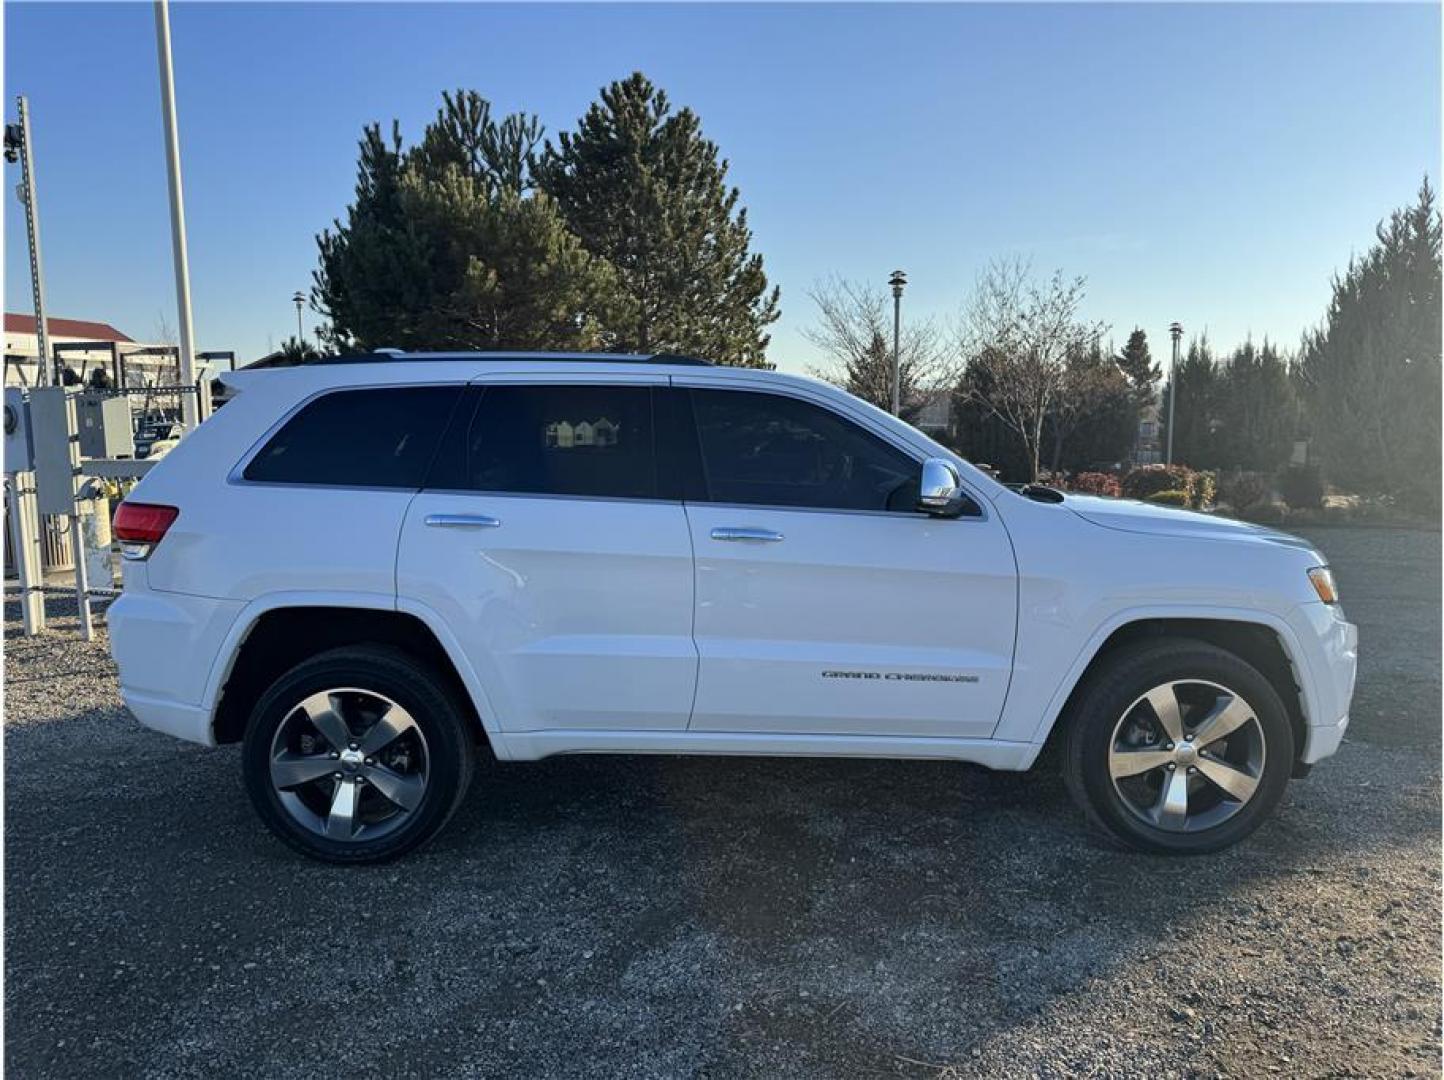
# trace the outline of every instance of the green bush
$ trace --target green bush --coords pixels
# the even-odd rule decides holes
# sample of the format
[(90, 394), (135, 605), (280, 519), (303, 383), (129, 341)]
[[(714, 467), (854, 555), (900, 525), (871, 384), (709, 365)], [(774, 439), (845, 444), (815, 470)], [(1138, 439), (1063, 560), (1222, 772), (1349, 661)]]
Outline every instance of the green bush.
[(1211, 505), (1214, 501), (1216, 489), (1216, 474), (1212, 472), (1198, 472), (1181, 465), (1166, 466), (1152, 465), (1133, 469), (1122, 479), (1121, 492), (1124, 497), (1156, 502), (1155, 496), (1164, 492), (1182, 492), (1184, 497), (1183, 505), (1196, 509)]
[(1319, 470), (1316, 466), (1296, 466), (1290, 465), (1283, 468), (1278, 475), (1277, 482), (1280, 495), (1291, 509), (1317, 509), (1323, 506), (1324, 488)]
[(1170, 489), (1156, 492), (1148, 497), (1147, 502), (1161, 505), (1188, 508), (1190, 504), (1190, 496), (1188, 491), (1180, 489)]
[(1121, 485), (1122, 493), (1127, 498), (1146, 500), (1158, 492), (1170, 490), (1188, 490), (1192, 471), (1183, 466), (1148, 465), (1135, 468), (1126, 474)]

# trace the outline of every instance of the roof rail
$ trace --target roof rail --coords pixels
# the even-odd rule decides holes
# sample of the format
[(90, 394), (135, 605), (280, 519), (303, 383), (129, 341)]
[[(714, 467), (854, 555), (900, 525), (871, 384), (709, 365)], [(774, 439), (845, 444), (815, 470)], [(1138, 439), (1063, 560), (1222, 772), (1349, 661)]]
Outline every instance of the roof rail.
[(336, 364), (386, 363), (406, 360), (431, 361), (444, 360), (467, 361), (531, 361), (656, 364), (687, 366), (712, 366), (712, 362), (702, 358), (669, 353), (639, 354), (595, 352), (531, 352), (519, 351), (497, 352), (435, 352), (425, 351), (409, 352), (392, 348), (379, 348), (369, 353), (342, 355), (321, 358), (309, 363)]

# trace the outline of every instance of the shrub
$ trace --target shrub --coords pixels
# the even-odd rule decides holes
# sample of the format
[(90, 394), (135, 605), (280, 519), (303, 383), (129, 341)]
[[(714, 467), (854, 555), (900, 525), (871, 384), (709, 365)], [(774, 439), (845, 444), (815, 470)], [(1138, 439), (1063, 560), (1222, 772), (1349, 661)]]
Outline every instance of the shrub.
[(1146, 500), (1158, 492), (1170, 490), (1188, 490), (1191, 471), (1182, 465), (1148, 465), (1133, 469), (1124, 477), (1121, 487), (1123, 495), (1129, 498)]
[(1149, 496), (1147, 501), (1155, 504), (1178, 507), (1188, 507), (1190, 503), (1190, 496), (1188, 491), (1181, 489), (1171, 489), (1156, 492)]
[(1219, 500), (1226, 503), (1237, 511), (1267, 500), (1271, 490), (1271, 484), (1266, 474), (1250, 471), (1236, 470), (1218, 477), (1217, 492)]
[(1189, 505), (1197, 510), (1214, 505), (1217, 487), (1217, 473), (1210, 471), (1201, 471), (1194, 474), (1192, 484), (1189, 490), (1190, 501)]
[(1119, 479), (1112, 474), (1100, 472), (1082, 472), (1073, 476), (1067, 483), (1068, 490), (1088, 494), (1112, 497), (1120, 497), (1122, 493)]
[(1290, 465), (1283, 468), (1278, 475), (1278, 489), (1286, 504), (1292, 509), (1318, 509), (1323, 505), (1324, 488), (1318, 468), (1314, 466), (1296, 466)]
[(1160, 492), (1183, 492), (1185, 497), (1184, 505), (1197, 509), (1213, 504), (1215, 494), (1216, 476), (1213, 472), (1197, 472), (1181, 465), (1150, 465), (1133, 469), (1122, 479), (1121, 492), (1126, 497), (1150, 501)]

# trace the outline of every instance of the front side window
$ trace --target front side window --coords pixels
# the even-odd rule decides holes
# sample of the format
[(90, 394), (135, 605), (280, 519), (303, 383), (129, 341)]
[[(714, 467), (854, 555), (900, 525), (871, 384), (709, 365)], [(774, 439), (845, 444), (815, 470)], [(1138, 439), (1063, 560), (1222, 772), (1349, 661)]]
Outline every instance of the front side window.
[(313, 400), (287, 421), (245, 468), (243, 476), (250, 481), (356, 487), (419, 488), (461, 388), (456, 386), (373, 388), (335, 391)]
[(650, 387), (591, 385), (533, 385), (486, 387), (471, 423), (467, 441), (465, 487), (481, 491), (590, 497), (653, 498), (657, 491), (651, 393)]
[(909, 456), (828, 409), (790, 397), (765, 393), (708, 389), (691, 391), (709, 498), (714, 502), (837, 510), (910, 511), (915, 509), (920, 468)]

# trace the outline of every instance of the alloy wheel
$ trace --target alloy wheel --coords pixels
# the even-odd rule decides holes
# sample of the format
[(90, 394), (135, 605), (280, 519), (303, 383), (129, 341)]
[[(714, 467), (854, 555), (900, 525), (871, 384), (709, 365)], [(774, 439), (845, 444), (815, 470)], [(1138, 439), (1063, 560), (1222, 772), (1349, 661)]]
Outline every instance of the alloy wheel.
[(1241, 695), (1219, 684), (1202, 680), (1179, 680), (1158, 685), (1134, 701), (1117, 721), (1109, 745), (1109, 769), (1114, 789), (1129, 812), (1147, 824), (1169, 832), (1197, 832), (1219, 825), (1241, 811), (1258, 791), (1263, 774), (1266, 749), (1263, 729), (1254, 709)]
[(276, 730), (271, 746), (269, 768), (271, 784), (287, 814), (308, 830), (331, 841), (354, 842), (375, 840), (400, 828), (420, 805), (426, 792), (430, 761), (426, 739), (414, 718), (400, 704), (374, 691), (343, 687), (311, 694), (292, 707)]

